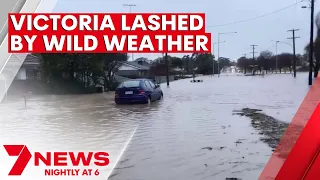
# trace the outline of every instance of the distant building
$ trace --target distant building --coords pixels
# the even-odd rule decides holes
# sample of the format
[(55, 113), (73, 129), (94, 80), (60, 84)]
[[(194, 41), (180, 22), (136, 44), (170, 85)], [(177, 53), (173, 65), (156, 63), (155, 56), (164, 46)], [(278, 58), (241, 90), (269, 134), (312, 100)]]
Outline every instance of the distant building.
[(150, 75), (150, 70), (151, 64), (148, 63), (144, 61), (127, 61), (125, 62), (121, 62), (122, 64), (116, 73), (116, 75), (125, 77), (130, 78), (148, 78)]
[(29, 54), (24, 61), (19, 70), (15, 78), (15, 80), (31, 80), (29, 79), (35, 80), (40, 79), (40, 59), (36, 56)]
[[(122, 64), (119, 69), (116, 73), (116, 78), (118, 82), (121, 82), (128, 79), (123, 79), (126, 78), (134, 79), (137, 78), (146, 78), (154, 80), (157, 83), (162, 83), (166, 82), (166, 65), (164, 64), (154, 64), (153, 61), (148, 60), (144, 58), (138, 58), (137, 60), (133, 61), (122, 62)], [(173, 81), (175, 78), (176, 71), (170, 69), (169, 74), (170, 72), (169, 81)]]

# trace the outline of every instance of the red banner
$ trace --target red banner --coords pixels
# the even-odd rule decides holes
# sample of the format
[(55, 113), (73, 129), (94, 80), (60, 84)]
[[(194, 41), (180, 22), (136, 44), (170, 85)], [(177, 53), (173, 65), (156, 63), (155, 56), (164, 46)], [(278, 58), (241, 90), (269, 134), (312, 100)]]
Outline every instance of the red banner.
[[(295, 180), (301, 180), (307, 177), (311, 179), (319, 179), (319, 174), (314, 174), (314, 170), (310, 171), (308, 170), (313, 169), (314, 162), (318, 162), (316, 164), (318, 167), (320, 160), (318, 156), (320, 144), (320, 104), (319, 104), (312, 115), (306, 126), (302, 132), (295, 145), (292, 149), (290, 153), (279, 172), (275, 180), (288, 180), (286, 179)], [(311, 172), (311, 174), (307, 173)]]

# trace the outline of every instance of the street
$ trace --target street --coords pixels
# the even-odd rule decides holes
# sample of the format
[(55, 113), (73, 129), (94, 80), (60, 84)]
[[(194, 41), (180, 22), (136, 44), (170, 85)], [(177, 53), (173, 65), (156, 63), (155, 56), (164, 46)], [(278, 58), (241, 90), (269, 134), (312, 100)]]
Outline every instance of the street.
[[(7, 102), (0, 105), (0, 114), (0, 135), (2, 142), (22, 143), (11, 141), (23, 136), (26, 144), (39, 151), (60, 150), (76, 150), (80, 151), (93, 150), (107, 150), (110, 154), (111, 164), (105, 171), (109, 170), (117, 164), (109, 179), (114, 180), (187, 180), (239, 178), (247, 180), (253, 180), (258, 178), (272, 152), (272, 147), (260, 140), (262, 136), (259, 130), (252, 126), (250, 118), (233, 114), (233, 111), (248, 108), (258, 109), (267, 115), (285, 123), (289, 123), (309, 89), (306, 83), (307, 73), (298, 73), (295, 79), (289, 74), (258, 76), (231, 76), (221, 75), (198, 77), (204, 82), (196, 83), (190, 83), (190, 79), (187, 79), (171, 82), (168, 89), (165, 83), (161, 85), (164, 95), (164, 99), (149, 105), (130, 105), (116, 106), (113, 101), (113, 93), (85, 95), (41, 96), (29, 96), (26, 108), (22, 97), (11, 97)], [(122, 155), (118, 162), (116, 157)], [(123, 149), (123, 153), (119, 149)]]

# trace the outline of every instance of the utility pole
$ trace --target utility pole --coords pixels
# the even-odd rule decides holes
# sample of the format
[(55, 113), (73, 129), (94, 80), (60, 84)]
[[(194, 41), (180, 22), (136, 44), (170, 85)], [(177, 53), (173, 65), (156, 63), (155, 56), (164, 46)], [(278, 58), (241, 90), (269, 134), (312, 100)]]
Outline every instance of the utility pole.
[(220, 45), (220, 42), (219, 44), (220, 40), (220, 33), (218, 33), (218, 51), (217, 55), (218, 55), (217, 59), (217, 63), (218, 77), (220, 77), (220, 66), (219, 62), (220, 56), (220, 47), (219, 49)]
[(168, 57), (167, 53), (165, 53), (165, 57), (163, 58), (165, 58), (166, 70), (166, 76), (167, 86), (169, 86), (169, 66)]
[(277, 74), (278, 68), (278, 51), (277, 53), (278, 46), (278, 42), (280, 41), (276, 41), (276, 68), (275, 69)]
[(309, 85), (312, 85), (312, 78), (313, 62), (313, 38), (314, 22), (314, 8), (315, 0), (311, 0), (311, 9), (310, 26), (310, 38), (309, 47), (310, 45), (309, 50)]
[(253, 76), (255, 72), (254, 69), (254, 65), (255, 53), (258, 53), (256, 52), (255, 51), (255, 47), (258, 45), (251, 45), (253, 49), (253, 51), (251, 53), (253, 54), (252, 65), (252, 74)]
[[(123, 4), (123, 6), (129, 7), (129, 12), (131, 15), (132, 10), (132, 6), (133, 7), (137, 6), (134, 4)], [(132, 52), (132, 61), (134, 61), (134, 55)]]
[(197, 58), (197, 54), (195, 53), (193, 53), (191, 57), (192, 66), (193, 80), (194, 83), (195, 79), (195, 72), (194, 70), (195, 66), (194, 68), (195, 59)]
[(129, 13), (133, 12), (132, 11), (132, 7), (135, 7), (137, 5), (133, 4), (122, 4), (125, 6), (129, 7)]
[[(212, 50), (213, 64), (213, 68), (212, 66), (213, 70), (212, 76), (214, 76), (214, 69), (215, 65), (214, 67), (215, 59), (214, 54), (215, 48), (214, 47), (215, 43), (213, 43)], [(218, 41), (218, 43), (219, 43), (219, 42)]]
[(220, 66), (219, 62), (220, 56), (220, 42), (219, 44), (220, 40), (220, 35), (227, 34), (237, 34), (237, 32), (225, 32), (223, 33), (218, 33), (218, 56), (217, 60), (218, 72), (218, 77), (220, 77)]
[[(218, 51), (219, 49), (219, 45), (220, 43), (224, 43), (227, 41), (220, 41), (222, 42), (219, 41), (214, 43), (213, 44), (213, 53), (212, 51), (213, 55), (214, 56), (215, 46), (215, 44), (218, 44)], [(213, 77), (214, 75), (214, 68), (215, 70), (214, 65), (215, 57), (214, 57), (213, 62)], [(217, 63), (218, 65), (219, 66), (219, 61), (218, 63), (219, 56), (219, 50), (218, 52), (218, 56)], [(218, 70), (220, 68), (218, 67)], [(218, 38), (219, 40), (219, 35)]]
[(299, 38), (301, 37), (295, 37), (295, 31), (299, 31), (299, 29), (291, 29), (293, 30), (288, 30), (288, 32), (292, 32), (292, 38), (288, 38), (288, 39), (292, 39), (293, 41), (293, 64), (294, 78), (296, 77), (296, 60), (295, 45), (295, 39)]

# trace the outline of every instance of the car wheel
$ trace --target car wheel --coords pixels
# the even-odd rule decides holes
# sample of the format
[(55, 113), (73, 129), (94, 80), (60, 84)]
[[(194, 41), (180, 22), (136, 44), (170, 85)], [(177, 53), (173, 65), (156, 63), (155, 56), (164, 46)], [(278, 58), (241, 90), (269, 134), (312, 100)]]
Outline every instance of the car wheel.
[(163, 94), (162, 92), (158, 100), (162, 100), (163, 98)]
[(151, 97), (148, 97), (148, 101), (147, 104), (151, 104)]

